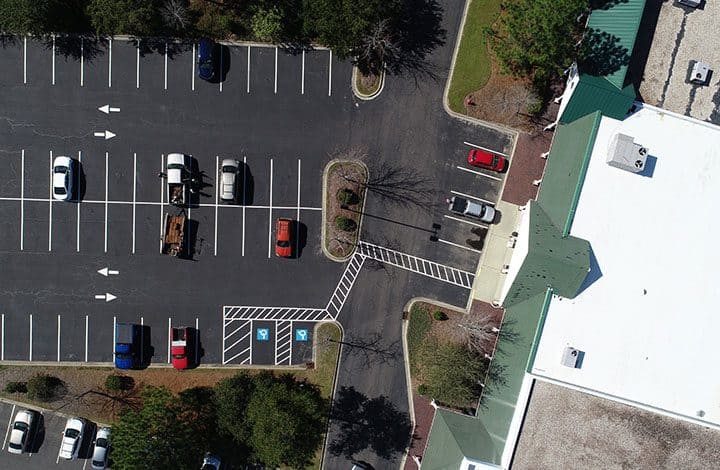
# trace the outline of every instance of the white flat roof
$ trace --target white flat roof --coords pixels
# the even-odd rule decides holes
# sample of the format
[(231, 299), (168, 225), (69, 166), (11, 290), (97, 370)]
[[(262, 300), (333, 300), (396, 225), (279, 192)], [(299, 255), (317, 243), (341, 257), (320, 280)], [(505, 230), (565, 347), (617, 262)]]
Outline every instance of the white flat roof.
[[(589, 241), (601, 276), (573, 299), (552, 298), (533, 368), (533, 373), (609, 396), (720, 426), (720, 128), (651, 107), (645, 107), (623, 121), (602, 118), (570, 234)], [(650, 177), (630, 173), (605, 164), (610, 138), (618, 132), (633, 136), (636, 143), (648, 148), (649, 166), (655, 165)], [(575, 369), (561, 365), (563, 350), (568, 345), (585, 352), (581, 368)]]

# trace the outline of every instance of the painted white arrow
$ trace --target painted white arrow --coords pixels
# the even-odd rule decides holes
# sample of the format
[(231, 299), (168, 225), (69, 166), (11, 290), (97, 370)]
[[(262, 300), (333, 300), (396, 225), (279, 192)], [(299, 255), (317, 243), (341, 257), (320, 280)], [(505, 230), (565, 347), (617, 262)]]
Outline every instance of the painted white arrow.
[(106, 267), (96, 271), (100, 274), (106, 277), (109, 275), (118, 275), (120, 271), (116, 270), (111, 270), (107, 267)]
[(110, 293), (106, 293), (106, 294), (95, 295), (95, 299), (98, 300), (104, 300), (107, 302), (109, 302), (118, 298), (114, 295)]
[(113, 133), (110, 131), (107, 130), (99, 132), (94, 132), (94, 136), (97, 137), (102, 137), (106, 140), (110, 139), (116, 136), (117, 135)]
[(98, 108), (98, 110), (106, 114), (108, 114), (111, 112), (120, 112), (120, 108), (116, 107), (110, 107), (110, 105), (108, 104)]

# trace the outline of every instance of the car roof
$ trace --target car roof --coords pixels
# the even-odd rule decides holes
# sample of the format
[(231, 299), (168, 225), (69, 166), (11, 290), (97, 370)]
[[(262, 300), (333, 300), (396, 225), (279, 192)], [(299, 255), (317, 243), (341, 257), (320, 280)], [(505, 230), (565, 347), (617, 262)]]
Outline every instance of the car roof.
[(233, 166), (237, 167), (239, 162), (235, 159), (229, 158), (225, 158), (227, 159), (223, 159), (222, 162), (221, 166)]
[(64, 156), (56, 156), (54, 160), (53, 166), (63, 165), (64, 166), (69, 166), (71, 161), (70, 157)]
[(488, 163), (492, 161), (494, 154), (491, 153), (480, 149), (473, 149), (471, 150), (477, 159), (477, 157), (482, 157), (483, 160)]
[(35, 413), (31, 410), (21, 410), (16, 414), (15, 419), (16, 422), (19, 421), (23, 422), (28, 423), (32, 420)]
[(80, 429), (84, 425), (84, 421), (80, 418), (74, 417), (68, 419), (66, 424), (66, 428)]

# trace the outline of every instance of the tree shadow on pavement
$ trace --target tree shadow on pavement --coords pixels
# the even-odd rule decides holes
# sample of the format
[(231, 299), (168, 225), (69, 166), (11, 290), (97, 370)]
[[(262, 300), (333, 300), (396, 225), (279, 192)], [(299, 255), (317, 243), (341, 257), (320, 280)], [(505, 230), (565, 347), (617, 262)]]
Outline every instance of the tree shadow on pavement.
[(340, 430), (337, 436), (329, 443), (328, 450), (334, 456), (343, 456), (350, 460), (357, 454), (369, 448), (383, 459), (391, 459), (397, 455), (403, 453), (409, 444), (412, 434), (412, 425), (408, 414), (400, 411), (396, 407), (387, 397), (381, 396), (370, 398), (351, 387), (342, 386), (338, 391), (331, 413), (331, 419), (336, 423)]
[(369, 369), (378, 365), (386, 365), (394, 362), (398, 362), (402, 361), (402, 347), (399, 340), (393, 341), (385, 341), (380, 333), (373, 333), (373, 334), (361, 337), (357, 337), (347, 334), (343, 341), (345, 355), (349, 358), (351, 357), (360, 362), (362, 369)]

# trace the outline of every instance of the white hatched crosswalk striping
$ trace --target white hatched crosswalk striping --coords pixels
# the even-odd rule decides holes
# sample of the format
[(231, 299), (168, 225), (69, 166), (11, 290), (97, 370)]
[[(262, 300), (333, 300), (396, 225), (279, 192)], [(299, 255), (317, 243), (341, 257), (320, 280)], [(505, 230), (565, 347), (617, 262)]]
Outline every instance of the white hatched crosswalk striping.
[(474, 278), (473, 273), (444, 265), (373, 244), (361, 241), (358, 245), (356, 254), (420, 274), (452, 284), (462, 287), (471, 289)]
[(223, 329), (223, 344), (222, 363), (227, 364), (231, 362), (241, 364), (252, 364), (252, 320), (244, 320), (235, 322), (224, 322)]
[(280, 321), (276, 323), (275, 346), (275, 365), (291, 365), (292, 359), (292, 321)]
[(326, 310), (332, 319), (336, 318), (342, 309), (344, 304), (361, 269), (365, 260), (365, 257), (357, 253), (349, 261), (327, 305)]
[(319, 308), (276, 307), (248, 306), (224, 306), (224, 319), (225, 323), (235, 321), (252, 320), (283, 320), (306, 321), (317, 321), (329, 319), (327, 310)]

